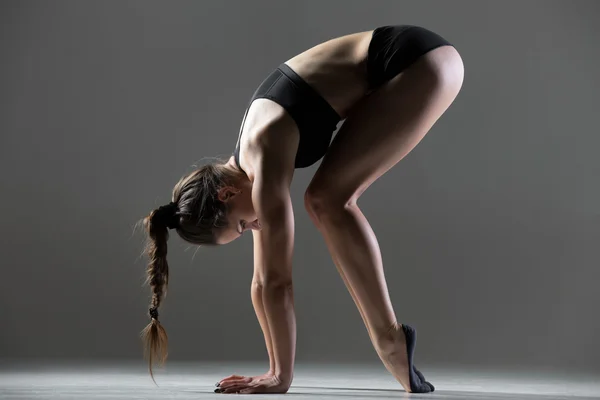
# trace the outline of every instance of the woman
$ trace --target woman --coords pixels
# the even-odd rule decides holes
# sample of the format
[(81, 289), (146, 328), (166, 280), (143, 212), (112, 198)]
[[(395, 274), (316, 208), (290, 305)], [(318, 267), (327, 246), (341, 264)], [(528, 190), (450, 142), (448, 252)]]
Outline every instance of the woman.
[[(296, 336), (292, 278), (294, 220), (289, 188), (295, 168), (307, 167), (323, 159), (305, 193), (305, 205), (312, 220), (324, 238), (335, 264), (363, 318), (375, 350), (388, 370), (408, 392), (430, 392), (435, 390), (412, 363), (417, 334), (411, 326), (398, 323), (388, 293), (377, 239), (356, 201), (368, 187), (414, 148), (455, 99), (462, 85), (463, 65), (460, 55), (450, 43), (435, 33), (418, 26), (396, 25), (347, 35), (324, 42), (288, 60), (268, 75), (251, 98), (242, 123), (233, 155), (226, 161), (205, 165), (179, 181), (173, 191), (172, 203), (153, 211), (144, 221), (149, 234), (149, 254), (148, 279), (153, 293), (150, 311), (151, 322), (143, 331), (151, 370), (153, 356), (165, 361), (167, 336), (159, 322), (157, 310), (164, 296), (168, 278), (167, 249), (168, 228), (173, 229), (186, 241), (200, 245), (226, 244), (240, 237), (246, 231), (252, 231), (254, 246), (254, 271), (252, 285), (252, 302), (264, 336), (270, 363), (269, 371), (262, 376), (247, 377), (233, 375), (218, 382), (216, 393), (286, 393), (292, 383)], [(332, 135), (341, 119), (345, 120), (332, 142)]]

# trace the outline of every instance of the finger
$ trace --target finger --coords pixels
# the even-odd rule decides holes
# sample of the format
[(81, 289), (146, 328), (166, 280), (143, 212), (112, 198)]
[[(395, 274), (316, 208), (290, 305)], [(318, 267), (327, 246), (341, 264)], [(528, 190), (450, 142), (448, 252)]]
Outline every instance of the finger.
[(226, 388), (237, 385), (246, 384), (250, 382), (252, 378), (243, 378), (245, 379), (240, 379), (227, 381), (220, 384), (219, 387), (222, 388)]
[(217, 382), (216, 386), (220, 386), (227, 382), (228, 382), (245, 379), (248, 377), (237, 375), (232, 375), (228, 377), (223, 379), (218, 382)]
[(244, 383), (232, 386), (231, 386), (224, 388), (220, 388), (221, 390), (220, 394), (221, 393), (236, 393), (240, 392), (240, 391), (248, 388), (249, 386), (246, 384), (242, 384)]
[(244, 378), (244, 376), (238, 375), (231, 375), (227, 377), (222, 379), (220, 382), (221, 382), (233, 379), (237, 379)]

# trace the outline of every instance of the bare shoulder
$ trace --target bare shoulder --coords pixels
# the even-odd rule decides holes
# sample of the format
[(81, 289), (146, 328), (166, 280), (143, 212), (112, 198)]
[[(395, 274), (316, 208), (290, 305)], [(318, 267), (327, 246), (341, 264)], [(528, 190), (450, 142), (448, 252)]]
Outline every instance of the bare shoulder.
[(254, 101), (249, 109), (241, 145), (244, 149), (240, 162), (252, 182), (258, 173), (272, 175), (276, 174), (275, 168), (285, 169), (287, 175), (293, 173), (295, 158), (299, 142), (299, 132), (295, 121), (283, 107), (272, 100), (260, 98)]

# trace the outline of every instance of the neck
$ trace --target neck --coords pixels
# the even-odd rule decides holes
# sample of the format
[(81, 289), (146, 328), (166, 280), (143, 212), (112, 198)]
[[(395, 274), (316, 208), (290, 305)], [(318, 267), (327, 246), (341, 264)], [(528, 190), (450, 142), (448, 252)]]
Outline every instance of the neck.
[(239, 179), (242, 181), (248, 181), (253, 182), (253, 176), (240, 168), (235, 161), (235, 157), (231, 156), (228, 161), (224, 164), (226, 168), (227, 168), (236, 174), (239, 175)]

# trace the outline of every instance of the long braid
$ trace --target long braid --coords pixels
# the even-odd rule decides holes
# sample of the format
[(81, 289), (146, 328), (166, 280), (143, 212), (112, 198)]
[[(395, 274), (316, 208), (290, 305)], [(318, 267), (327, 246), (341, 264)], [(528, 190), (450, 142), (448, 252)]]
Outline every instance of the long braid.
[(141, 334), (144, 344), (144, 356), (148, 359), (150, 375), (154, 381), (152, 366), (155, 360), (161, 365), (164, 365), (168, 354), (168, 337), (164, 328), (158, 318), (158, 309), (166, 294), (168, 283), (169, 270), (167, 259), (167, 240), (169, 235), (165, 220), (165, 206), (153, 211), (146, 219), (145, 222), (149, 237), (147, 248), (147, 253), (149, 257), (149, 261), (147, 269), (147, 278), (146, 283), (150, 286), (152, 293), (149, 311), (151, 322), (142, 330)]

